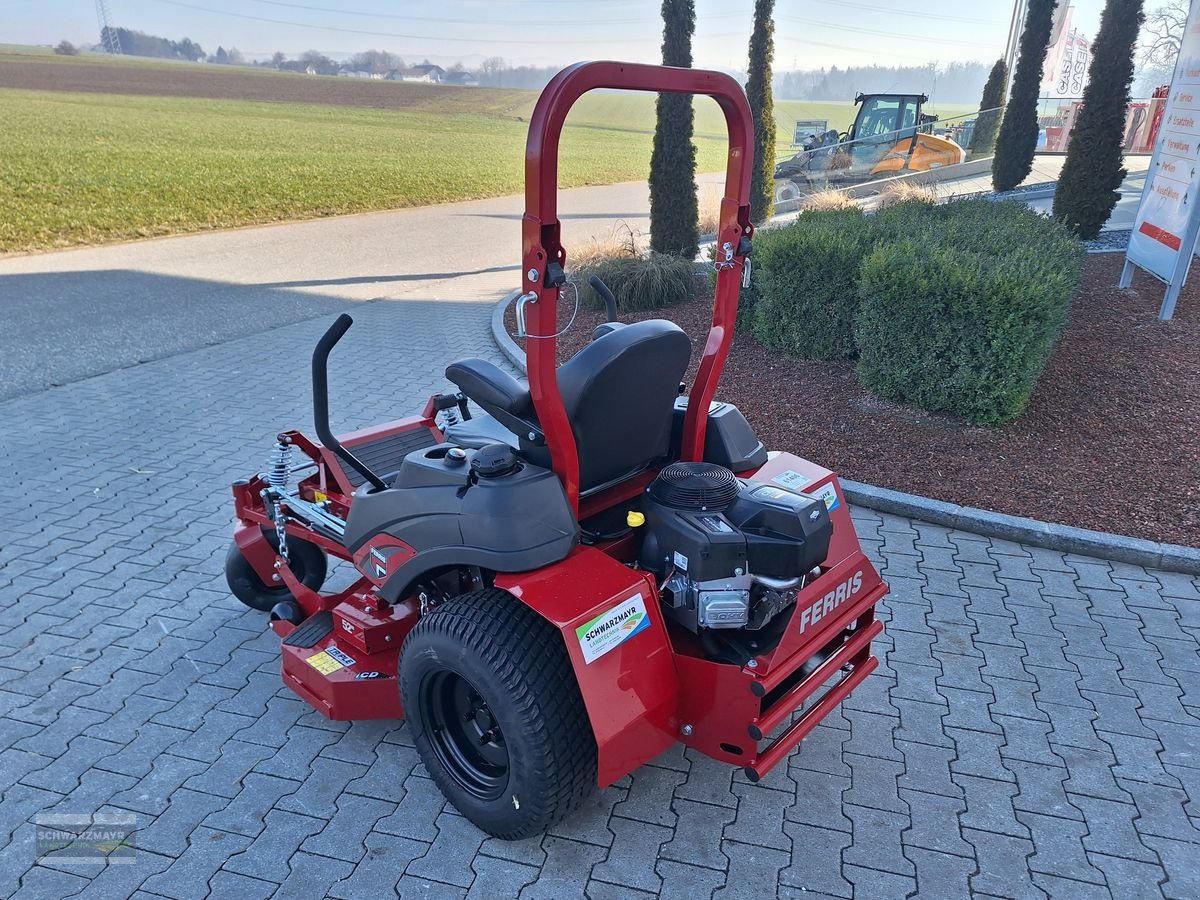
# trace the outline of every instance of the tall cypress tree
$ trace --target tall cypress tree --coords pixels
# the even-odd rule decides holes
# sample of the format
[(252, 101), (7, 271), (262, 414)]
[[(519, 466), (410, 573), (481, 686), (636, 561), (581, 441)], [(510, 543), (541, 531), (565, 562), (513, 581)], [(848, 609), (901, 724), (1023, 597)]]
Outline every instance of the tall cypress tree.
[(1021, 35), (1012, 88), (997, 140), (992, 170), (994, 188), (998, 191), (1012, 190), (1031, 173), (1038, 135), (1037, 110), (1042, 73), (1052, 27), (1056, 0), (1029, 0), (1024, 28)]
[(1095, 239), (1121, 196), (1117, 189), (1127, 173), (1122, 164), (1125, 124), (1134, 69), (1134, 50), (1144, 17), (1142, 0), (1108, 0), (1103, 12), (1089, 70), (1089, 79), (1082, 98), (1082, 106), (1073, 128), (1067, 155), (1054, 195), (1053, 215), (1064, 220), (1085, 239)]
[(1001, 118), (1006, 92), (1008, 70), (1004, 59), (998, 59), (992, 68), (984, 87), (980, 103), (980, 110), (973, 129), (969, 148), (972, 154), (982, 156), (992, 152), (995, 145), (996, 134)]
[(749, 63), (746, 93), (753, 114), (755, 126), (754, 159), (750, 199), (752, 221), (757, 224), (768, 220), (774, 212), (774, 184), (776, 125), (773, 109), (772, 78), (773, 34), (773, 14), (774, 0), (755, 0), (754, 25), (749, 46)]
[[(657, 99), (657, 121), (651, 162), (650, 185), (650, 228), (651, 248), (656, 252), (693, 258), (698, 254), (699, 218), (696, 182), (696, 156), (693, 142), (693, 98), (688, 94), (660, 93)], [(664, 35), (662, 49), (664, 66), (692, 67), (691, 39), (695, 29), (695, 10), (693, 0), (663, 0)]]

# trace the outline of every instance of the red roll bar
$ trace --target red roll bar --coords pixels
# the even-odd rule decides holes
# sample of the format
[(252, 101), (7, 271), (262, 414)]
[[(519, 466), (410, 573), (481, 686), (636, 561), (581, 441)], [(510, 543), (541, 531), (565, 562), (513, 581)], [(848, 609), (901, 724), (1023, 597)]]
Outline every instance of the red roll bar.
[(720, 208), (716, 266), (718, 271), (712, 323), (684, 422), (682, 457), (685, 461), (702, 459), (708, 411), (729, 350), (736, 317), (741, 276), (753, 229), (749, 219), (749, 196), (753, 158), (753, 118), (742, 88), (728, 75), (714, 71), (606, 61), (578, 63), (559, 72), (541, 93), (531, 119), (526, 148), (526, 208), (522, 225), (523, 293), (537, 295), (528, 302), (526, 354), (531, 397), (556, 471), (575, 512), (579, 514), (579, 464), (576, 443), (565, 412), (556, 377), (556, 348), (558, 285), (547, 279), (547, 266), (566, 267), (566, 253), (560, 242), (560, 223), (557, 216), (557, 181), (559, 138), (565, 119), (575, 100), (590, 90), (601, 88), (710, 95), (724, 111), (729, 137), (725, 191)]

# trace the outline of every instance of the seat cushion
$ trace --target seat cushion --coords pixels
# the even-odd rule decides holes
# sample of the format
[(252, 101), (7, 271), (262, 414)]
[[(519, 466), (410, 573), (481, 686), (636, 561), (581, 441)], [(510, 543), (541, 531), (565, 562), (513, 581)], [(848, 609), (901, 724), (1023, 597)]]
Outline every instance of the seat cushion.
[(518, 437), (492, 416), (485, 414), (477, 414), (472, 418), (448, 427), (445, 431), (446, 442), (465, 448), (478, 449), (489, 444), (503, 443), (520, 450)]

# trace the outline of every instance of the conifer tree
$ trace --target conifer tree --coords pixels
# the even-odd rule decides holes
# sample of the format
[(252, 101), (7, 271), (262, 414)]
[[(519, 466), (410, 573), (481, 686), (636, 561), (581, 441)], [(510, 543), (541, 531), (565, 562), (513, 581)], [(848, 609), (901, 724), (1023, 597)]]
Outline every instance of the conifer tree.
[(754, 25), (750, 40), (748, 77), (746, 92), (753, 114), (755, 127), (754, 160), (750, 198), (752, 222), (759, 224), (770, 218), (774, 211), (774, 184), (776, 125), (773, 108), (772, 77), (773, 37), (773, 14), (774, 0), (755, 0)]
[(994, 150), (996, 135), (1004, 107), (1008, 71), (1004, 59), (998, 59), (992, 68), (984, 87), (980, 103), (980, 110), (973, 129), (969, 148), (972, 154), (978, 156), (985, 156)]
[[(650, 230), (651, 248), (656, 252), (692, 258), (698, 254), (699, 218), (696, 182), (696, 154), (692, 140), (694, 127), (693, 98), (688, 94), (660, 93), (657, 99), (657, 119), (651, 163), (650, 184)], [(662, 50), (664, 66), (692, 67), (691, 39), (695, 29), (695, 0), (662, 0), (664, 31)]]
[(1134, 67), (1134, 51), (1144, 17), (1142, 0), (1107, 0), (1092, 51), (1088, 82), (1084, 90), (1081, 109), (1072, 130), (1067, 156), (1056, 188), (1052, 215), (1065, 220), (1084, 240), (1096, 238), (1120, 197), (1118, 188), (1127, 173), (1122, 164), (1125, 127)]
[(996, 144), (992, 170), (994, 189), (1005, 192), (1016, 187), (1031, 173), (1038, 135), (1037, 109), (1044, 62), (1052, 29), (1055, 0), (1029, 0), (1011, 91)]

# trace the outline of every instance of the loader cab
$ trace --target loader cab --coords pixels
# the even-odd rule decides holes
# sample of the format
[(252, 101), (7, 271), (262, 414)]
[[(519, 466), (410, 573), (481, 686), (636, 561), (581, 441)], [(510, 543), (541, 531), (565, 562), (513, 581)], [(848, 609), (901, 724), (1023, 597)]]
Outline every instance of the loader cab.
[(925, 94), (865, 94), (859, 93), (854, 100), (859, 109), (854, 122), (847, 134), (847, 141), (860, 141), (868, 143), (893, 143), (904, 138), (913, 136), (921, 125), (927, 124), (930, 117), (923, 115), (923, 105), (929, 100)]

